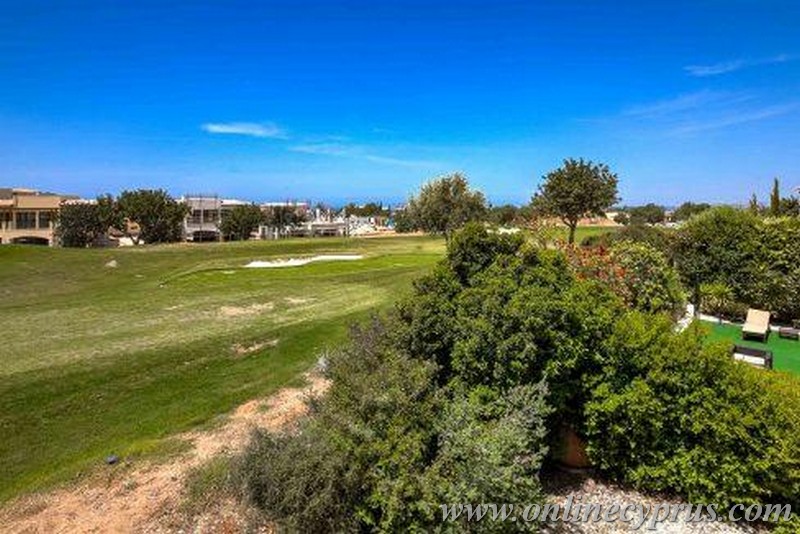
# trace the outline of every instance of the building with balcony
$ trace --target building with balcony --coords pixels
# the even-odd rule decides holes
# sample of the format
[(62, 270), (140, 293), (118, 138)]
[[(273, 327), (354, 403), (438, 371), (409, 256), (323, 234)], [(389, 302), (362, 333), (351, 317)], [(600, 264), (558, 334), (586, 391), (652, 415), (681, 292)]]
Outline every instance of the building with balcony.
[(215, 195), (186, 195), (179, 200), (189, 206), (189, 212), (184, 221), (184, 234), (186, 240), (195, 242), (206, 241), (218, 241), (222, 239), (220, 228), (221, 221), (234, 207), (249, 204), (244, 201), (232, 199), (222, 199)]
[(0, 188), (0, 244), (32, 244), (53, 245), (55, 241), (55, 230), (58, 213), (63, 201), (74, 197), (50, 193), (45, 193), (30, 189), (14, 188)]

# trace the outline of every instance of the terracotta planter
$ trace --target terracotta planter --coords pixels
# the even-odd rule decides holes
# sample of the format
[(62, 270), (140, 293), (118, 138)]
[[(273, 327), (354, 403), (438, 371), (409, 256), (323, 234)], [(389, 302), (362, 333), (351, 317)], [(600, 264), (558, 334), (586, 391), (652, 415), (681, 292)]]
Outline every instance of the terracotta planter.
[(583, 469), (591, 467), (590, 461), (586, 452), (586, 446), (584, 442), (571, 427), (564, 427), (561, 432), (560, 447), (557, 457), (558, 461), (566, 467), (578, 469)]

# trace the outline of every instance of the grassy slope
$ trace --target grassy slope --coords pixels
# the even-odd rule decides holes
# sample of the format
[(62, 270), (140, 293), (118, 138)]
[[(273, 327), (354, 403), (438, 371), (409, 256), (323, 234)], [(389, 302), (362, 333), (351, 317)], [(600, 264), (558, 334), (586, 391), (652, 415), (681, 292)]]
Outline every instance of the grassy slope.
[(722, 341), (762, 349), (767, 348), (773, 352), (773, 360), (774, 369), (778, 370), (787, 371), (800, 376), (800, 341), (782, 338), (775, 332), (771, 332), (766, 343), (753, 340), (742, 340), (740, 326), (728, 325), (710, 324), (709, 342)]
[[(74, 250), (0, 246), (0, 435), (0, 500), (76, 475), (101, 463), (106, 454), (135, 454), (162, 446), (169, 435), (210, 420), (254, 396), (265, 395), (287, 384), (296, 382), (324, 348), (343, 340), (348, 324), (388, 305), (441, 256), (444, 243), (432, 238), (408, 237), (364, 240), (321, 239), (247, 243), (163, 246), (138, 249)], [(366, 254), (364, 261), (317, 264), (283, 269), (239, 269), (249, 260), (314, 254), (329, 252)], [(240, 357), (231, 349), (234, 344), (246, 345), (275, 340), (278, 344)], [(104, 267), (111, 258), (118, 262), (118, 268)]]

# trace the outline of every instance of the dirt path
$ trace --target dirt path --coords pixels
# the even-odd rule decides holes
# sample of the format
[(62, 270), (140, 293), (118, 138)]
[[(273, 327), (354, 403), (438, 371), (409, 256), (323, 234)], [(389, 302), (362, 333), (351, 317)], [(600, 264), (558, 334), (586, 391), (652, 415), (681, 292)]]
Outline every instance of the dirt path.
[[(308, 376), (309, 385), (304, 388), (286, 388), (265, 400), (253, 400), (238, 407), (220, 427), (207, 431), (188, 432), (178, 437), (190, 443), (190, 451), (161, 463), (146, 463), (102, 480), (99, 476), (78, 485), (18, 499), (0, 509), (0, 531), (17, 533), (116, 532), (168, 532), (178, 527), (175, 523), (180, 509), (184, 479), (190, 470), (203, 464), (215, 456), (241, 451), (254, 427), (276, 430), (294, 421), (306, 411), (305, 401), (309, 394), (318, 396), (327, 389), (328, 383), (318, 376)], [(243, 526), (233, 503), (222, 503), (215, 517), (200, 517), (191, 530), (202, 532), (238, 532)]]

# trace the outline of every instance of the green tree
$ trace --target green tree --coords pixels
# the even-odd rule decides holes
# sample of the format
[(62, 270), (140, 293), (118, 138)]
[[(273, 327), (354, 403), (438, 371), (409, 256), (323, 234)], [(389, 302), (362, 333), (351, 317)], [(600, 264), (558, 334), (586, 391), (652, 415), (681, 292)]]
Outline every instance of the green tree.
[(627, 211), (629, 218), (631, 224), (656, 224), (664, 222), (666, 216), (665, 207), (652, 203), (645, 204), (647, 205), (629, 208)]
[(290, 205), (269, 206), (264, 213), (264, 223), (269, 226), (281, 229), (292, 227), (301, 223), (305, 220), (305, 216), (295, 207)]
[(559, 218), (569, 229), (568, 244), (573, 244), (578, 223), (581, 218), (593, 216), (602, 216), (607, 209), (618, 201), (618, 178), (605, 164), (595, 164), (590, 161), (566, 159), (562, 167), (547, 174), (532, 200), (533, 205), (540, 214)]
[(56, 230), (56, 236), (60, 244), (65, 247), (78, 247), (83, 248), (91, 245), (101, 235), (108, 229), (103, 224), (98, 206), (94, 204), (81, 202), (62, 204), (58, 218)]
[(749, 202), (749, 206), (748, 207), (750, 212), (754, 215), (758, 215), (761, 211), (761, 207), (758, 200), (756, 193), (753, 193)]
[(121, 214), (117, 203), (111, 195), (106, 194), (97, 197), (95, 203), (66, 203), (61, 206), (56, 229), (56, 236), (61, 245), (67, 247), (85, 247), (95, 243), (97, 239), (106, 234), (110, 228), (124, 229), (124, 219)]
[(361, 206), (359, 206), (353, 203), (350, 203), (345, 206), (344, 211), (346, 216), (369, 217), (374, 217), (388, 214), (388, 209), (383, 207), (383, 203), (369, 202)]
[(779, 216), (780, 214), (781, 200), (779, 184), (779, 179), (774, 177), (773, 185), (770, 197), (770, 201), (769, 214), (772, 216)]
[(493, 223), (502, 226), (509, 226), (515, 223), (519, 213), (519, 207), (509, 204), (498, 206), (492, 206), (489, 213), (489, 220)]
[(397, 233), (407, 233), (415, 231), (416, 229), (413, 221), (407, 210), (403, 209), (401, 210), (397, 209), (392, 212), (392, 221), (394, 225), (394, 228)]
[(456, 173), (430, 181), (423, 185), (418, 195), (410, 198), (407, 205), (406, 212), (412, 223), (414, 228), (430, 233), (444, 235), (448, 240), (453, 232), (460, 228), (470, 221), (484, 220), (487, 213), (486, 201), (482, 193), (471, 189), (467, 180), (463, 175)]
[(622, 211), (621, 211), (615, 215), (613, 219), (616, 223), (623, 225), (628, 225), (630, 222), (630, 217), (626, 212)]
[(711, 208), (711, 205), (707, 203), (695, 203), (686, 201), (673, 211), (672, 218), (675, 221), (685, 221), (698, 214)]
[(188, 206), (175, 200), (164, 190), (149, 190), (142, 189), (133, 191), (123, 191), (118, 198), (117, 204), (120, 216), (139, 225), (139, 235), (132, 235), (126, 228), (121, 229), (138, 244), (141, 240), (150, 244), (180, 241), (182, 237), (182, 224), (189, 211)]
[(416, 282), (414, 294), (399, 305), (400, 344), (410, 353), (434, 361), (437, 365), (439, 382), (486, 388), (499, 393), (520, 384), (533, 384), (547, 376), (551, 403), (558, 418), (580, 425), (580, 407), (602, 344), (615, 318), (623, 309), (622, 301), (594, 279), (581, 280), (574, 276), (564, 255), (558, 251), (534, 248), (524, 240), (493, 233), (479, 225), (470, 225), (451, 238), (446, 259), (429, 275)]
[(254, 204), (236, 206), (223, 216), (220, 226), (220, 231), (226, 240), (248, 240), (252, 234), (264, 220), (264, 215), (259, 207)]
[(780, 216), (795, 217), (800, 216), (800, 199), (794, 196), (789, 197), (785, 197), (780, 199), (779, 211)]
[(112, 228), (121, 231), (125, 228), (125, 220), (118, 203), (111, 194), (106, 194), (97, 197), (96, 202), (98, 209), (100, 221), (105, 230)]
[(754, 274), (757, 268), (760, 244), (759, 239), (759, 218), (748, 211), (724, 206), (708, 210), (691, 219), (677, 232), (674, 244), (674, 261), (686, 287), (692, 291), (692, 301), (698, 302), (700, 284), (723, 281), (732, 288), (738, 299), (742, 300), (742, 290), (755, 282)]

